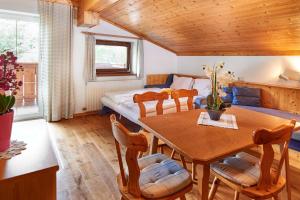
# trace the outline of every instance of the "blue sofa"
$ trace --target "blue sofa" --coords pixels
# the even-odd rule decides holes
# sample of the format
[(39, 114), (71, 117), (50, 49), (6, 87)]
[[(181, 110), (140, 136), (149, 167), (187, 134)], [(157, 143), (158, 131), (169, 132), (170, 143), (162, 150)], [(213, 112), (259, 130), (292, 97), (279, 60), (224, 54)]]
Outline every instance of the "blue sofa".
[[(294, 119), (299, 122), (300, 122), (300, 115), (294, 114), (287, 112), (279, 110), (267, 108), (261, 107), (243, 106), (238, 106), (240, 107), (251, 110), (275, 116), (287, 119)], [(289, 145), (290, 148), (295, 150), (300, 151), (300, 130), (293, 133), (292, 138)]]

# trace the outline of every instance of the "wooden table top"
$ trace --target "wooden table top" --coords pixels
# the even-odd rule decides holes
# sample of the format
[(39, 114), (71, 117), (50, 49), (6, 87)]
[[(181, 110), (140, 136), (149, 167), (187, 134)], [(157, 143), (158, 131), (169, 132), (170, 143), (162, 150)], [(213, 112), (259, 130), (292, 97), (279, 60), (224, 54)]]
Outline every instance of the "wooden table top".
[(236, 116), (237, 124), (239, 128), (238, 130), (222, 128), (210, 126), (198, 125), (197, 122), (200, 112), (206, 111), (201, 109), (190, 111), (162, 115), (158, 116), (143, 118), (139, 119), (146, 130), (152, 133), (157, 137), (162, 140), (168, 145), (183, 155), (191, 159), (196, 163), (210, 163), (248, 148), (254, 146), (252, 139), (252, 135), (253, 131), (259, 128), (267, 128), (271, 129), (288, 122), (288, 120), (273, 116), (257, 112), (236, 107), (233, 106), (224, 113), (229, 114), (233, 114)]
[[(23, 150), (21, 154), (14, 157), (8, 160), (0, 160), (0, 181), (9, 180), (14, 179), (27, 174), (32, 173), (39, 173), (45, 170), (53, 170), (57, 171), (59, 169), (56, 157), (53, 151), (51, 142), (48, 134), (45, 130), (47, 129), (44, 127), (38, 127), (42, 125), (38, 125), (37, 127), (33, 120), (31, 132), (28, 132), (28, 128), (26, 131), (22, 130), (22, 125), (14, 125), (13, 128), (12, 139), (16, 139), (20, 141), (27, 143), (26, 150)], [(39, 124), (44, 124), (46, 127), (46, 123), (36, 123)], [(21, 121), (17, 124), (22, 123)]]

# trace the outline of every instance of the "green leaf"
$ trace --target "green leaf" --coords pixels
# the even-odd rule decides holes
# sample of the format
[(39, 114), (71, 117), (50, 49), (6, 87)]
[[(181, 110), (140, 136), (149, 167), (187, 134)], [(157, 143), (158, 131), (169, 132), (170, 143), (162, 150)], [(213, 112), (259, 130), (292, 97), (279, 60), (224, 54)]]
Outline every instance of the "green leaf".
[(0, 95), (0, 114), (4, 114), (10, 111), (10, 109), (14, 106), (15, 102), (15, 98), (12, 94), (11, 96)]

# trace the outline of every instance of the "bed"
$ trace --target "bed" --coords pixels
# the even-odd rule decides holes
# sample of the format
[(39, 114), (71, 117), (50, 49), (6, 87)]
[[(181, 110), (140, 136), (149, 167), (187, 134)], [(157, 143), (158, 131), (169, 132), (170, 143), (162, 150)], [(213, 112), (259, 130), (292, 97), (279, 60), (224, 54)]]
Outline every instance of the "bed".
[[(153, 92), (160, 92), (164, 89), (158, 88), (145, 88), (143, 89), (127, 91), (111, 92), (105, 93), (103, 97), (101, 98), (102, 104), (102, 105), (111, 109), (133, 122), (137, 124), (139, 124), (139, 120), (140, 113), (139, 108), (137, 104), (133, 102), (133, 98), (134, 94), (141, 94), (143, 93), (152, 91)], [(164, 114), (168, 113), (172, 113), (176, 112), (176, 105), (173, 99), (169, 98), (169, 99), (164, 101), (163, 106), (163, 110)], [(147, 102), (145, 103), (146, 111), (146, 115), (148, 116), (152, 116), (156, 115), (156, 101), (150, 101), (152, 102)], [(182, 110), (187, 110), (187, 99), (185, 98), (181, 98), (180, 101)]]
[[(118, 113), (134, 123), (139, 124), (139, 118), (140, 114), (138, 105), (133, 102), (133, 96), (136, 94), (140, 94), (151, 91), (154, 92), (160, 92), (166, 88), (170, 88), (174, 90), (181, 89), (197, 89), (199, 96), (194, 97), (194, 102), (197, 102), (196, 99), (204, 99), (211, 91), (211, 84), (210, 80), (205, 77), (192, 77), (188, 75), (179, 75), (172, 74), (168, 75), (147, 75), (147, 85), (142, 89), (127, 91), (109, 92), (105, 93), (101, 100), (103, 108), (108, 108)], [(176, 105), (174, 100), (170, 98), (164, 101), (163, 106), (163, 110), (164, 114), (176, 112)], [(146, 111), (146, 116), (151, 116), (156, 115), (156, 101), (145, 103)], [(182, 111), (187, 110), (187, 98), (181, 98), (180, 101)]]

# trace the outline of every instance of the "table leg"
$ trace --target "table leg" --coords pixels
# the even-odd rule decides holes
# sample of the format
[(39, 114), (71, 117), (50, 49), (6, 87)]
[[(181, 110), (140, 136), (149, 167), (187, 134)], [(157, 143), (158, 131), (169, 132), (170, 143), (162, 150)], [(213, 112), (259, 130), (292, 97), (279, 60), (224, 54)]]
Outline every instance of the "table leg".
[(199, 198), (199, 200), (208, 200), (209, 189), (209, 185), (210, 169), (210, 165), (208, 164), (203, 165), (199, 164), (198, 163), (196, 167), (197, 171), (198, 180)]
[(158, 138), (156, 137), (152, 134), (151, 138), (150, 153), (150, 154), (154, 154), (157, 153), (158, 142)]
[(287, 192), (288, 200), (291, 200), (291, 192), (290, 177), (290, 172), (289, 157), (289, 152), (287, 151), (286, 159), (285, 164), (286, 182)]
[[(286, 178), (286, 186), (287, 196), (287, 200), (291, 200), (291, 192), (290, 177), (290, 173), (289, 158), (289, 151), (287, 151), (285, 157), (285, 165), (283, 170), (282, 171), (282, 176), (285, 176)], [(280, 147), (281, 151), (282, 151), (284, 147), (282, 146), (284, 145), (280, 145)], [(282, 197), (283, 199), (285, 198), (283, 197)]]
[(291, 188), (290, 175), (290, 169), (289, 150), (287, 150), (285, 157), (285, 165), (284, 169), (285, 171), (286, 187), (287, 196), (288, 198), (286, 199), (291, 200), (292, 198)]

